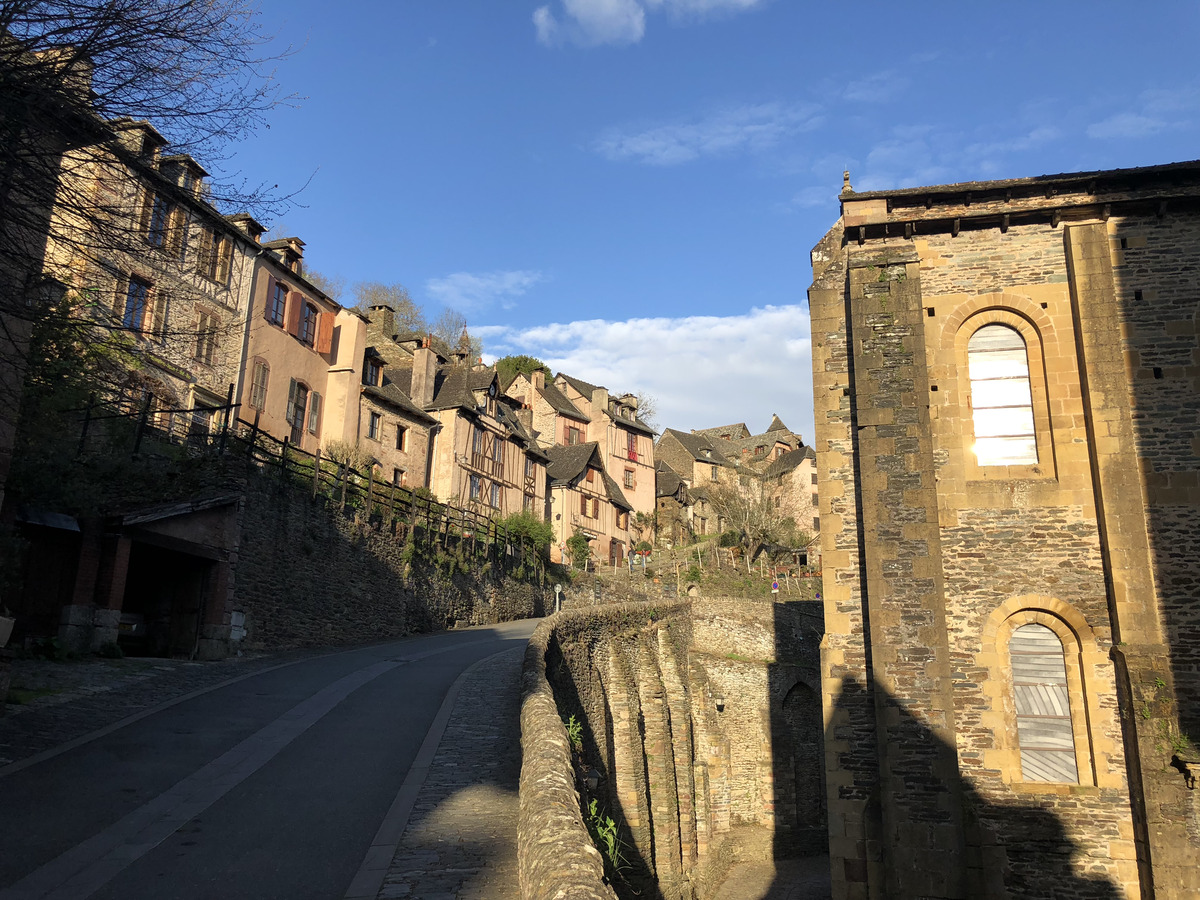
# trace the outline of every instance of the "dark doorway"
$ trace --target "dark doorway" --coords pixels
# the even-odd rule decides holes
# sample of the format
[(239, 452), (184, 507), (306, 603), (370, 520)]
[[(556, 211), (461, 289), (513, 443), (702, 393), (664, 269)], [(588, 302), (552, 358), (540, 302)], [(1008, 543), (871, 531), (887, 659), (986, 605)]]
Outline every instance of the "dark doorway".
[(195, 653), (213, 561), (134, 541), (132, 546), (123, 604), (120, 642), (125, 652), (134, 655), (189, 658)]

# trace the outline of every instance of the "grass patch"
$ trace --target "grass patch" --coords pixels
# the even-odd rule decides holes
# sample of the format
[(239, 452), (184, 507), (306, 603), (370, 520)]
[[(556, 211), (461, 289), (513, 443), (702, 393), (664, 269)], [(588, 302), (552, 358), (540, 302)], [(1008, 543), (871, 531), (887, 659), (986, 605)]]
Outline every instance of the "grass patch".
[(17, 686), (11, 686), (7, 699), (7, 703), (15, 705), (25, 705), (38, 698), (61, 693), (60, 689), (47, 687), (39, 688), (24, 688)]

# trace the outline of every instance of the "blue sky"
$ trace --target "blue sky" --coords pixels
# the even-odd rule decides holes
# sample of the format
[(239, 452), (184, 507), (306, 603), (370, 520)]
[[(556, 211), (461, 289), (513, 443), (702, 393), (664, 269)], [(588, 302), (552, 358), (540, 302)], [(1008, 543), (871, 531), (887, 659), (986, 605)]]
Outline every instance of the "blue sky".
[(1155, 3), (1138, 10), (1127, 3), (803, 3), (796, 0), (346, 0), (262, 0), (264, 26), (297, 51), (277, 66), (278, 81), (301, 99), (275, 111), (265, 127), (219, 168), (289, 192), (305, 186), (281, 227), (305, 240), (307, 264), (330, 276), (405, 284), (432, 315), (445, 305), (463, 311), (490, 356), (521, 352), (616, 391), (644, 391), (657, 396), (660, 427), (693, 428), (743, 421), (759, 432), (774, 413), (812, 439), (811, 378), (806, 292), (811, 276), (808, 252), (835, 219), (843, 168), (858, 190), (1153, 164), (1196, 158), (1200, 80), (1194, 61), (1200, 11), (1197, 3)]

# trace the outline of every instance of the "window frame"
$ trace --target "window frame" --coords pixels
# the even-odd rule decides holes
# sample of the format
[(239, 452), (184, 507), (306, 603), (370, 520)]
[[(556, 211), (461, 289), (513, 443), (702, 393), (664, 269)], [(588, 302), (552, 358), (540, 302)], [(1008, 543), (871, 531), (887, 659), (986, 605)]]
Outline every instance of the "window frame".
[(274, 281), (272, 294), (267, 298), (267, 321), (272, 324), (281, 327), (285, 326), (286, 320), (287, 297), (289, 289), (286, 283), (279, 281)]
[[(954, 350), (956, 366), (958, 409), (961, 420), (961, 453), (966, 481), (1019, 480), (1054, 479), (1057, 471), (1052, 435), (1049, 403), (1047, 394), (1046, 349), (1040, 329), (1024, 315), (1011, 308), (998, 306), (988, 306), (965, 317), (954, 333)], [(980, 465), (975, 452), (975, 423), (971, 401), (971, 385), (969, 371), (968, 341), (977, 331), (988, 325), (1005, 325), (1017, 331), (1025, 342), (1038, 462), (1034, 464)]]
[(382, 413), (368, 410), (368, 425), (366, 438), (377, 441), (381, 439), (382, 426)]
[[(145, 319), (150, 306), (151, 295), (153, 291), (153, 284), (147, 280), (136, 275), (131, 275), (128, 280), (126, 289), (121, 321), (122, 328), (140, 334), (145, 333)], [(135, 288), (140, 288), (139, 296), (135, 299)]]
[(297, 339), (306, 346), (311, 347), (315, 345), (320, 315), (320, 311), (316, 305), (305, 300), (300, 310), (300, 317), (297, 332)]
[[(248, 403), (249, 407), (261, 412), (265, 410), (270, 380), (270, 364), (264, 359), (255, 357), (252, 371), (251, 388)], [(263, 375), (260, 386), (260, 371)]]

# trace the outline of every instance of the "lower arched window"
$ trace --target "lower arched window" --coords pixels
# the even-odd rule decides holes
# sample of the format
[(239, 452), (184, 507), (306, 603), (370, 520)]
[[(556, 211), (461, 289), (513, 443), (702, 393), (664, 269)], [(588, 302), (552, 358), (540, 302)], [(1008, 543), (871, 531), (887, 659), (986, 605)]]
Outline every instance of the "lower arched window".
[(1031, 623), (1020, 626), (1011, 634), (1009, 646), (1022, 774), (1023, 781), (1079, 783), (1064, 650), (1059, 636), (1046, 625)]

